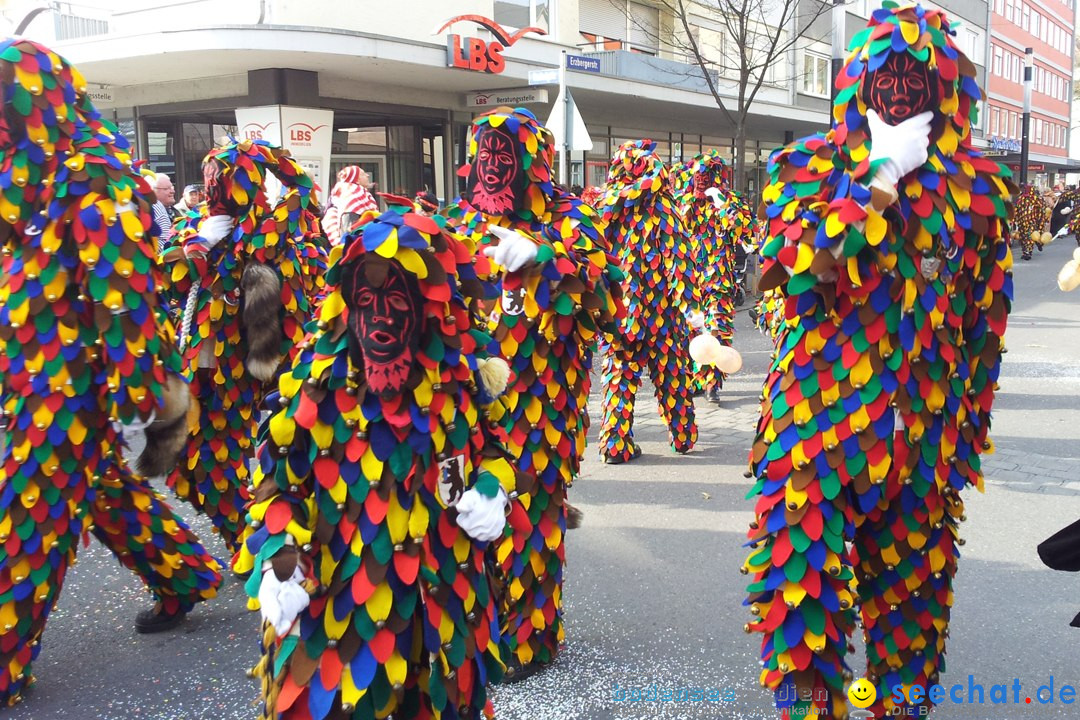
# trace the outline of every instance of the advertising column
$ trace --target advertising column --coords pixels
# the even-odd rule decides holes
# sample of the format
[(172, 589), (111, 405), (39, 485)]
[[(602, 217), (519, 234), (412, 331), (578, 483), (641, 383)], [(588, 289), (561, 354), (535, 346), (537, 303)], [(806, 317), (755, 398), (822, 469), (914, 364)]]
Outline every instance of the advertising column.
[(333, 111), (329, 110), (276, 105), (247, 108), (237, 108), (236, 113), (238, 131), (241, 139), (263, 140), (286, 148), (318, 185), (320, 202), (324, 202), (331, 188), (329, 175), (333, 124)]

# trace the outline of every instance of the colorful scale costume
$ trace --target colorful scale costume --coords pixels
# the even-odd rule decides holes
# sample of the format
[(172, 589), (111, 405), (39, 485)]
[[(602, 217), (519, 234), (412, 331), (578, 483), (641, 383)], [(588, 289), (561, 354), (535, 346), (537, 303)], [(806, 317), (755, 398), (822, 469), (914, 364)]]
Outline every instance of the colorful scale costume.
[[(280, 410), (270, 417), (256, 472), (251, 533), (242, 552), (258, 567), (271, 560), (299, 567), (321, 587), (290, 631), (279, 637), (268, 623), (263, 643), (265, 656), (254, 671), (263, 681), (264, 718), (442, 718), (480, 718), (487, 702), (485, 685), (502, 677), (496, 604), (486, 573), (484, 543), (475, 542), (455, 523), (457, 500), (469, 485), (490, 496), (501, 486), (510, 494), (526, 490), (529, 476), (517, 473), (493, 438), (478, 404), (477, 353), (491, 338), (472, 329), (471, 315), (463, 297), (481, 294), (473, 264), (473, 248), (442, 232), (443, 218), (418, 216), (406, 200), (363, 227), (332, 252), (333, 263), (327, 277), (331, 291), (321, 307), (317, 331), (307, 337), (290, 370), (280, 377)], [(380, 319), (361, 310), (372, 297), (398, 298), (395, 322), (372, 330)], [(259, 572), (248, 583), (249, 595), (259, 593)], [(373, 361), (379, 347), (388, 352), (385, 366)]]
[[(526, 109), (499, 108), (474, 120), (469, 146), (471, 165), (464, 170), (474, 180), (466, 194), (447, 213), (456, 228), (481, 247), (498, 242), (488, 227), (497, 226), (520, 232), (539, 246), (535, 265), (500, 275), (489, 329), (496, 340), (491, 352), (505, 359), (514, 374), (506, 393), (496, 401), (489, 412), (505, 433), (502, 439), (522, 470), (536, 477), (530, 493), (519, 496), (512, 504), (508, 535), (495, 550), (498, 574), (503, 585), (501, 618), (504, 640), (518, 665), (551, 663), (564, 636), (561, 600), (565, 554), (563, 539), (567, 526), (566, 490), (580, 471), (589, 425), (587, 406), (591, 383), (590, 373), (598, 332), (615, 330), (614, 321), (622, 314), (621, 287), (622, 273), (616, 260), (607, 253), (602, 224), (594, 209), (552, 183), (553, 138)], [(479, 179), (489, 158), (497, 154), (485, 151), (494, 144), (506, 144), (507, 172), (492, 171), (487, 177), (500, 177), (519, 186), (515, 203), (505, 204), (486, 191)]]
[(183, 612), (217, 592), (221, 570), (187, 527), (143, 478), (132, 474), (123, 457), (125, 443), (118, 423), (144, 425), (167, 413), (167, 397), (178, 397), (179, 434), (187, 401), (172, 326), (158, 304), (156, 291), (161, 279), (155, 267), (156, 233), (150, 210), (155, 198), (146, 181), (132, 172), (127, 140), (92, 107), (80, 72), (45, 47), (22, 39), (0, 43), (0, 82), (4, 95), (4, 112), (0, 119), (0, 188), (0, 240), (3, 254), (0, 278), (0, 362), (4, 428), (0, 485), (0, 703), (16, 703), (33, 680), (29, 666), (40, 650), (39, 641), (81, 539), (91, 532), (144, 581), (167, 613)]
[(1041, 235), (1047, 226), (1050, 215), (1050, 209), (1034, 186), (1028, 185), (1023, 187), (1015, 202), (1015, 210), (1012, 222), (1012, 236), (1019, 239), (1023, 260), (1031, 259), (1033, 248), (1038, 245), (1041, 251), (1042, 245)]
[[(675, 201), (697, 260), (699, 289), (706, 331), (718, 338), (722, 344), (731, 346), (734, 334), (734, 238), (732, 230), (741, 227), (728, 217), (730, 207), (718, 208), (705, 190), (715, 188), (721, 201), (731, 202), (734, 195), (730, 190), (730, 169), (714, 149), (680, 165), (672, 173)], [(718, 390), (723, 387), (724, 373), (712, 364), (696, 368), (696, 383), (709, 400), (718, 400)]]
[(625, 462), (641, 454), (633, 440), (634, 405), (642, 371), (647, 369), (654, 384), (661, 414), (669, 428), (672, 447), (677, 453), (689, 452), (698, 438), (692, 396), (692, 366), (688, 349), (691, 332), (685, 315), (689, 309), (701, 305), (696, 282), (696, 260), (672, 199), (667, 167), (655, 152), (655, 143), (649, 139), (624, 143), (615, 153), (609, 171), (606, 193), (598, 209), (607, 225), (606, 236), (627, 277), (624, 290), (627, 314), (611, 338), (600, 343), (603, 352), (604, 420), (600, 436), (601, 454), (606, 461)]
[[(764, 194), (768, 231), (762, 288), (783, 287), (787, 316), (799, 319), (781, 331), (776, 356), (763, 391), (762, 414), (751, 456), (757, 517), (749, 533), (752, 550), (744, 569), (755, 575), (747, 603), (756, 617), (747, 630), (763, 633), (761, 684), (773, 690), (785, 717), (803, 717), (814, 709), (830, 717), (845, 717), (845, 659), (858, 601), (868, 659), (868, 678), (878, 689), (875, 718), (892, 708), (891, 687), (936, 683), (943, 668), (963, 507), (960, 492), (968, 483), (981, 489), (980, 453), (992, 449), (987, 436), (1012, 288), (1006, 221), (1012, 187), (1007, 171), (972, 148), (970, 132), (980, 94), (973, 64), (956, 48), (947, 18), (940, 11), (886, 3), (856, 37), (839, 78), (832, 131), (804, 139), (774, 153), (769, 165), (773, 181)], [(927, 91), (910, 97), (932, 104), (929, 160), (899, 180), (899, 198), (869, 184), (881, 161), (869, 162), (868, 104), (883, 116), (888, 108), (874, 99), (877, 87), (922, 80)]]
[[(204, 161), (208, 201), (184, 219), (163, 257), (170, 270), (169, 292), (172, 300), (192, 316), (181, 319), (182, 329), (190, 327), (183, 355), (199, 410), (180, 464), (167, 478), (169, 488), (207, 514), (231, 551), (238, 549), (242, 507), (248, 500), (249, 464), (265, 382), (272, 380), (282, 359), (291, 357), (304, 337), (303, 325), (313, 316), (317, 299), (321, 295), (326, 256), (320, 239), (314, 235), (317, 208), (311, 180), (286, 151), (259, 141), (244, 140), (212, 150)], [(237, 220), (233, 231), (207, 253), (190, 253), (205, 243), (199, 232), (209, 216), (227, 215)], [(273, 173), (284, 187), (283, 195), (275, 202), (265, 196), (266, 173)], [(193, 281), (198, 287), (191, 305)]]

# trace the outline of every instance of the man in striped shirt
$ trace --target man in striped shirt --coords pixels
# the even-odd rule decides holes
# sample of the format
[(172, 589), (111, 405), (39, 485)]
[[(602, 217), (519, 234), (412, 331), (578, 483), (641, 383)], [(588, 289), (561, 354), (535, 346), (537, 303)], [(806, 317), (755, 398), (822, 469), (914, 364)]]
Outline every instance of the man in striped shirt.
[(154, 175), (153, 188), (158, 200), (153, 206), (153, 218), (159, 229), (159, 252), (162, 250), (173, 234), (172, 223), (174, 212), (173, 205), (175, 201), (175, 190), (172, 182), (168, 175), (163, 173), (158, 173)]

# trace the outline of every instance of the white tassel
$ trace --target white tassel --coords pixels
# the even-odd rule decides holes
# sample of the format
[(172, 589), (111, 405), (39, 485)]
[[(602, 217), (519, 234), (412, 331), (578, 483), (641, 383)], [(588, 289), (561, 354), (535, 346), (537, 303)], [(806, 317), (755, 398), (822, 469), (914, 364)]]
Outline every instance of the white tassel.
[(510, 376), (510, 370), (506, 361), (498, 357), (478, 358), (477, 363), (477, 378), (487, 394), (494, 398), (500, 396), (507, 388)]
[(1059, 288), (1063, 291), (1068, 292), (1080, 287), (1080, 262), (1074, 259), (1069, 261), (1064, 265), (1059, 273), (1057, 280)]

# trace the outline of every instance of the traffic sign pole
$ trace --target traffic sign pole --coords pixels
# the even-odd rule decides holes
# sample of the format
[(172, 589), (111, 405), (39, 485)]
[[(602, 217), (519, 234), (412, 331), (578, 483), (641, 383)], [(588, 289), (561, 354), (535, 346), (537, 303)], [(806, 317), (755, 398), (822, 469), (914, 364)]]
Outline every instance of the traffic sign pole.
[(568, 173), (567, 164), (570, 145), (570, 135), (572, 128), (571, 108), (566, 83), (567, 53), (564, 49), (561, 53), (561, 60), (559, 68), (559, 80), (560, 96), (563, 102), (563, 115), (564, 121), (562, 142), (559, 148), (559, 182), (565, 189), (567, 185)]

